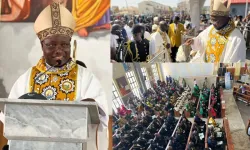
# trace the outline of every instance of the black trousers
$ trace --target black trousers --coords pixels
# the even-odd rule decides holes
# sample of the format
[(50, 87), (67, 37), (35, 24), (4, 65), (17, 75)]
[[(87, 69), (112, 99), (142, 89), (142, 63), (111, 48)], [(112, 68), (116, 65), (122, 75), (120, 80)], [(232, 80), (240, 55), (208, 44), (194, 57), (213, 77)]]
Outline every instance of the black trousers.
[(178, 48), (180, 47), (175, 47), (177, 46), (171, 48), (172, 52), (171, 54), (171, 58), (173, 62), (176, 62), (176, 55), (178, 51)]

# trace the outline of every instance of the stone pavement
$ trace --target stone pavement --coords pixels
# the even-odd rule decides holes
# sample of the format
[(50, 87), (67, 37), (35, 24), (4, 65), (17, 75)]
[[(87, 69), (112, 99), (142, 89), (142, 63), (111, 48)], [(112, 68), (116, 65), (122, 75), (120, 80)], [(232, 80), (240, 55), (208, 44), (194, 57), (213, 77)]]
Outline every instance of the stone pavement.
[(250, 150), (250, 142), (249, 138), (246, 133), (246, 122), (243, 122), (239, 109), (236, 103), (232, 93), (234, 91), (230, 90), (224, 90), (224, 97), (226, 105), (226, 118), (228, 118), (229, 124), (230, 129), (235, 150)]

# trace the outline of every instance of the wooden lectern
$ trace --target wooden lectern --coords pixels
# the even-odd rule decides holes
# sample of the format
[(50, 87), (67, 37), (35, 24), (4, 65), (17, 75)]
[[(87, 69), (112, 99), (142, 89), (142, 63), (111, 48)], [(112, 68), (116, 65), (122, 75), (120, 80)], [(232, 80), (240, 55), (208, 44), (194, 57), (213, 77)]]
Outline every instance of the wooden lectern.
[(0, 99), (0, 110), (4, 110), (5, 117), (3, 135), (7, 140), (8, 138), (9, 150), (66, 150), (80, 150), (87, 149), (87, 144), (89, 140), (94, 140), (89, 138), (89, 132), (88, 127), (92, 124), (100, 124), (98, 106), (96, 102), (87, 102), (83, 101), (79, 102), (75, 102), (48, 100), (37, 100), (7, 99)]

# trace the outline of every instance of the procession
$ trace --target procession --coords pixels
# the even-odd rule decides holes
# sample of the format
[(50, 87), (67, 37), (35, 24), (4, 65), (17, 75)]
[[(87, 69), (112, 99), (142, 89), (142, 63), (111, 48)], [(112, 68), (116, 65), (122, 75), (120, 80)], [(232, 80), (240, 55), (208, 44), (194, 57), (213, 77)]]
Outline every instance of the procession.
[[(209, 1), (210, 7), (204, 5), (205, 0), (192, 5), (192, 0), (190, 6), (186, 6), (186, 1), (180, 1), (177, 8), (173, 8), (163, 3), (158, 3), (154, 1), (146, 1), (148, 0), (139, 2), (137, 7), (133, 6), (129, 6), (122, 8), (116, 6), (112, 6), (111, 24), (111, 61), (115, 62), (191, 62), (210, 63), (245, 62), (246, 57), (247, 47), (249, 48), (249, 42), (245, 42), (250, 40), (249, 27), (250, 12), (248, 12), (244, 18), (241, 14), (235, 14), (233, 7), (234, 3), (222, 3), (219, 1)], [(201, 11), (197, 11), (197, 9), (201, 9)]]

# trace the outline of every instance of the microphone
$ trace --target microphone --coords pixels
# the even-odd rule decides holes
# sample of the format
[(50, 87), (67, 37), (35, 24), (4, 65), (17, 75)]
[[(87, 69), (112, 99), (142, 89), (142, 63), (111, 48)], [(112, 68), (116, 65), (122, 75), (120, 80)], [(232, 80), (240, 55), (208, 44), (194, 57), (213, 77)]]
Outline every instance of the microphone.
[(38, 79), (49, 71), (56, 66), (61, 65), (61, 62), (63, 61), (60, 60), (55, 61), (57, 62), (57, 64), (50, 67), (44, 72), (42, 73), (34, 79), (32, 90), (32, 92), (28, 93), (25, 94), (19, 97), (18, 99), (33, 99), (44, 100), (48, 100), (46, 97), (41, 94), (37, 93), (33, 90), (35, 90), (35, 84)]
[(84, 62), (80, 61), (81, 60), (76, 60), (75, 63), (85, 68), (87, 68), (87, 67)]

